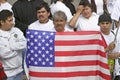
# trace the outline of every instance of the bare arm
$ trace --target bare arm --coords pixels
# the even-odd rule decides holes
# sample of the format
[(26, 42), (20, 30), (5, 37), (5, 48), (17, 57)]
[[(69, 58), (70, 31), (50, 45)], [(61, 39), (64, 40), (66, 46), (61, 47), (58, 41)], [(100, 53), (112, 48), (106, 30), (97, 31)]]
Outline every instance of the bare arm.
[(120, 57), (120, 53), (108, 53), (108, 58), (111, 59), (116, 59)]
[(108, 52), (108, 58), (111, 59), (118, 59), (116, 58), (120, 57), (120, 53), (118, 52), (112, 52), (112, 51), (115, 47), (115, 42), (114, 41), (110, 43), (108, 47), (107, 45), (106, 51)]
[(69, 23), (70, 27), (74, 28), (77, 21), (84, 8), (83, 5), (79, 5), (77, 9), (76, 13), (70, 21)]
[(115, 42), (114, 41), (110, 43), (105, 49), (106, 52), (111, 51), (115, 48)]
[(119, 22), (115, 20), (114, 20), (116, 28), (119, 26)]

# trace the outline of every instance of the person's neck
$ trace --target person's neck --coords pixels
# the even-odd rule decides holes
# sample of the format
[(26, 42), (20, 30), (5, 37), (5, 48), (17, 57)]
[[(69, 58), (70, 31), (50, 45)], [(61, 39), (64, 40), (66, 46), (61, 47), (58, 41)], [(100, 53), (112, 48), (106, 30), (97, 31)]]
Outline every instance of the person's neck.
[(104, 35), (109, 35), (111, 33), (109, 32), (103, 32)]
[(0, 28), (2, 31), (9, 31), (3, 28)]
[(87, 19), (91, 18), (92, 14), (92, 12), (89, 16), (85, 17)]
[(58, 30), (54, 29), (58, 32), (64, 32), (66, 30), (63, 29), (59, 30), (61, 29)]
[(44, 24), (48, 22), (49, 20), (50, 19), (43, 21), (38, 21), (43, 24)]

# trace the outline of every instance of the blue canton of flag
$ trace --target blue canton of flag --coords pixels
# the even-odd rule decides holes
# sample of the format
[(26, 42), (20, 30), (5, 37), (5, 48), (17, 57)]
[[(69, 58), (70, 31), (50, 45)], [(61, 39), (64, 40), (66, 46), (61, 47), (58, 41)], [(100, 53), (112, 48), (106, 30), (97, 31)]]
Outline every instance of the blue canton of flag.
[[(52, 66), (50, 67), (54, 66), (54, 61), (55, 63), (54, 56), (54, 40), (55, 32), (47, 32), (43, 31), (39, 32), (41, 31), (38, 32), (37, 30), (31, 30), (32, 31), (30, 32), (29, 32), (30, 30), (29, 29), (27, 32), (27, 46), (28, 44), (27, 49), (27, 57), (26, 59), (27, 67), (30, 67), (27, 65), (36, 66), (41, 66), (48, 67)], [(51, 36), (52, 34), (52, 38)]]

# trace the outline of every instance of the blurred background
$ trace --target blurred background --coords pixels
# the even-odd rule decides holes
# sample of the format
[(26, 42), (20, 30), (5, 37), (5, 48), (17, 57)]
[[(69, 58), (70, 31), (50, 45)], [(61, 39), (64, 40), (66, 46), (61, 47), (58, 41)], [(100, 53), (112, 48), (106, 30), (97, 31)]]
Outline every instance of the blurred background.
[[(75, 7), (77, 7), (80, 1), (81, 0), (74, 0), (73, 5), (74, 3)], [(15, 1), (18, 1), (16, 0), (9, 0), (7, 1), (11, 4), (14, 4)], [(43, 0), (46, 1), (49, 5), (51, 0)]]

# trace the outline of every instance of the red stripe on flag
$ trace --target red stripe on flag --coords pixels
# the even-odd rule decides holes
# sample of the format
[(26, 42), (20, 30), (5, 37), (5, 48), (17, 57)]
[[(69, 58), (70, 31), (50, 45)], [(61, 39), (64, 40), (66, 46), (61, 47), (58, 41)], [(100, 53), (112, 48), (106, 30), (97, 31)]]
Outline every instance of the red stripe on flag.
[(106, 53), (103, 52), (99, 50), (79, 50), (77, 51), (57, 51), (55, 52), (55, 56), (79, 56), (92, 55), (99, 55), (106, 58)]
[[(58, 46), (68, 46), (72, 45), (70, 46), (79, 45), (92, 45), (90, 44), (94, 45), (92, 44), (98, 44), (99, 41), (98, 40), (71, 40), (67, 41), (63, 40), (65, 41), (60, 40), (60, 42), (58, 39), (56, 42), (55, 40), (55, 45)], [(77, 43), (75, 42), (77, 41)]]
[(55, 67), (66, 67), (79, 66), (98, 66), (98, 65), (104, 68), (108, 69), (108, 65), (107, 64), (102, 62), (98, 60), (92, 60), (86, 61), (88, 60), (84, 61), (79, 61), (65, 62), (55, 62)]
[[(90, 76), (98, 76), (98, 75), (102, 77), (107, 80), (110, 80), (110, 76), (105, 74), (100, 71), (96, 70), (97, 71), (85, 71), (71, 72), (62, 72), (64, 73), (60, 72), (59, 73), (57, 72), (36, 72), (30, 71), (29, 75), (30, 73), (30, 76), (36, 77), (40, 77), (49, 78), (47, 77), (51, 78), (55, 77), (53, 78), (59, 77), (57, 78), (61, 78), (65, 77), (63, 78), (72, 77), (78, 77), (76, 76), (80, 77), (79, 76), (83, 77)], [(53, 76), (53, 74), (54, 74), (54, 75)]]
[(82, 35), (96, 35), (101, 33), (102, 32), (94, 31), (78, 31), (76, 32), (66, 32), (60, 33), (62, 32), (57, 32), (56, 35), (79, 35), (77, 34)]

